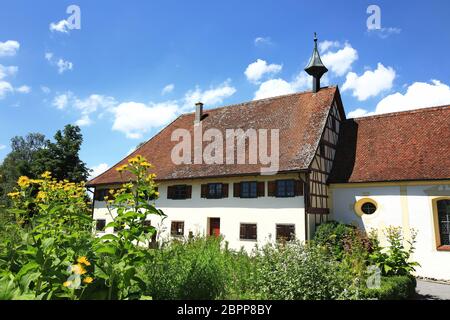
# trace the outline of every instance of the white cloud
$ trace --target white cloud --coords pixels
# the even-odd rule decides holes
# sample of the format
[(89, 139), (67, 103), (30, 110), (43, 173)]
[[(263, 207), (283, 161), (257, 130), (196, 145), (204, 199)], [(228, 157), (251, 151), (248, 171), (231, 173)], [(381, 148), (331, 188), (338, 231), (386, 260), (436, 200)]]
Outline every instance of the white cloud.
[(2, 150), (6, 149), (6, 145), (4, 145), (0, 144), (0, 150)]
[(61, 74), (68, 70), (72, 70), (73, 68), (73, 63), (69, 61), (66, 61), (61, 58), (60, 58), (56, 64), (58, 68), (58, 73)]
[(186, 93), (184, 99), (184, 109), (190, 110), (194, 107), (195, 103), (200, 102), (204, 103), (205, 107), (212, 107), (223, 102), (227, 98), (233, 95), (236, 91), (236, 89), (230, 85), (230, 80), (228, 80), (216, 87), (211, 87), (210, 89), (203, 91), (197, 86), (195, 90), (191, 90)]
[(69, 29), (70, 30), (68, 21), (64, 20), (62, 20), (56, 23), (54, 23), (52, 22), (49, 27), (50, 31), (55, 32), (65, 33), (69, 33)]
[[(326, 67), (332, 72), (338, 76), (342, 76), (351, 69), (352, 65), (358, 58), (358, 52), (348, 43), (346, 43), (343, 48), (338, 50), (334, 52), (328, 51), (322, 56), (322, 60)], [(323, 47), (327, 47), (328, 50), (332, 47), (328, 44), (326, 45), (322, 45)]]
[(273, 75), (279, 73), (282, 69), (282, 65), (274, 64), (267, 64), (267, 62), (261, 59), (256, 59), (258, 60), (254, 62), (249, 65), (248, 66), (244, 72), (246, 76), (249, 81), (254, 83), (258, 83), (263, 76), (267, 74), (268, 75)]
[(360, 101), (364, 101), (371, 97), (375, 97), (382, 92), (391, 89), (393, 85), (393, 82), (396, 76), (395, 70), (391, 67), (385, 67), (382, 63), (378, 63), (377, 69), (373, 71), (369, 70), (360, 76), (353, 72), (347, 74), (346, 80), (342, 87), (342, 92), (349, 90), (353, 90), (352, 94)]
[(387, 96), (378, 103), (374, 112), (369, 112), (363, 109), (357, 109), (354, 111), (349, 113), (349, 116), (367, 116), (371, 115), (405, 111), (437, 106), (450, 105), (450, 86), (447, 85), (437, 80), (432, 80), (431, 83), (420, 82), (416, 82), (409, 86), (404, 94), (399, 92)]
[(340, 43), (338, 41), (334, 41), (324, 40), (326, 41), (319, 42), (318, 46), (319, 48), (319, 52), (322, 53), (326, 52), (327, 51), (331, 48), (340, 47)]
[(20, 93), (27, 94), (31, 92), (31, 88), (29, 86), (25, 85), (22, 86), (20, 86), (14, 90)]
[(62, 58), (54, 59), (54, 55), (52, 52), (49, 52), (45, 53), (45, 59), (48, 60), (50, 64), (57, 67), (58, 68), (58, 72), (59, 74), (63, 74), (64, 72), (69, 70), (73, 70), (73, 63), (69, 61), (67, 61)]
[(272, 45), (273, 43), (270, 37), (256, 37), (254, 41), (255, 46), (261, 46), (268, 45)]
[(259, 88), (255, 93), (254, 100), (262, 99), (270, 97), (283, 95), (293, 93), (295, 92), (293, 88), (292, 84), (282, 79), (272, 79), (262, 83)]
[(373, 29), (368, 29), (369, 36), (370, 35), (376, 35), (380, 37), (381, 39), (385, 39), (394, 34), (400, 34), (402, 30), (399, 28), (391, 27), (387, 27), (389, 28)]
[(89, 126), (94, 122), (90, 119), (89, 115), (81, 115), (83, 116), (79, 119), (75, 121), (75, 125), (82, 127), (85, 126)]
[(370, 113), (366, 110), (361, 108), (358, 108), (352, 111), (347, 114), (347, 118), (357, 118), (365, 116), (372, 115), (373, 113), (368, 114)]
[(0, 99), (6, 98), (5, 97), (8, 93), (12, 93), (14, 90), (14, 89), (10, 83), (5, 81), (0, 81)]
[(68, 106), (69, 102), (73, 95), (72, 92), (68, 91), (68, 92), (55, 96), (53, 100), (52, 105), (61, 110), (66, 108)]
[(41, 86), (41, 91), (45, 94), (49, 94), (51, 91), (51, 89), (45, 86)]
[(0, 80), (5, 78), (8, 76), (12, 76), (16, 75), (18, 71), (18, 67), (16, 66), (4, 66), (0, 64)]
[(110, 168), (110, 166), (109, 165), (105, 163), (102, 163), (98, 165), (90, 168), (92, 171), (90, 174), (89, 180), (90, 179), (92, 179), (98, 176)]
[(180, 107), (174, 102), (167, 102), (147, 105), (142, 103), (132, 102), (126, 102), (120, 104), (113, 109), (114, 117), (115, 117), (112, 129), (121, 132), (125, 133), (128, 138), (135, 139), (140, 139), (146, 133), (150, 131), (151, 129), (160, 127), (168, 123), (176, 117)]
[(162, 91), (162, 95), (163, 95), (173, 92), (173, 91), (175, 87), (175, 85), (173, 84), (169, 84), (165, 86)]
[(19, 50), (20, 46), (19, 42), (11, 40), (7, 40), (9, 41), (1, 42), (0, 43), (0, 57), (11, 56), (17, 55), (16, 54), (18, 50)]

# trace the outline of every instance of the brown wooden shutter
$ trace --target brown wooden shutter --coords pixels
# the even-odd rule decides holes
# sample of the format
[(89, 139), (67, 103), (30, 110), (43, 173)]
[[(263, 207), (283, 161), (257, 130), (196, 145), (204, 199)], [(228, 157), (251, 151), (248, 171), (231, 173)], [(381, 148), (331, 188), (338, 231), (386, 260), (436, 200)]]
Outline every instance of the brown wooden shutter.
[(175, 194), (174, 186), (168, 186), (167, 193), (167, 198), (169, 199), (173, 199), (174, 197), (174, 192)]
[(94, 200), (99, 201), (99, 191), (96, 187), (95, 189), (94, 194)]
[(192, 187), (191, 185), (187, 185), (186, 188), (186, 199), (191, 199), (192, 197)]
[(229, 184), (222, 184), (222, 197), (224, 198), (228, 198), (229, 194)]
[(295, 183), (295, 195), (298, 196), (302, 196), (303, 194), (303, 182), (300, 180), (296, 180)]
[(268, 196), (271, 197), (276, 197), (276, 181), (269, 181), (268, 184)]
[(265, 195), (265, 182), (258, 182), (257, 187), (257, 196), (260, 197), (264, 197)]
[(201, 198), (207, 198), (208, 190), (208, 185), (206, 184), (202, 184), (201, 187)]
[(241, 193), (241, 183), (234, 183), (233, 188), (233, 193), (234, 197), (240, 197)]

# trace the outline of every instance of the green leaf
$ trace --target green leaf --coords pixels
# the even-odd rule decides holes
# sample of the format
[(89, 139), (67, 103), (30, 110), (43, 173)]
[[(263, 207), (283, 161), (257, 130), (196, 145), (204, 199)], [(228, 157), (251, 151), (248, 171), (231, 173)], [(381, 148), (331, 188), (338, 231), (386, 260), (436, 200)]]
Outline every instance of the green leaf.
[(106, 246), (106, 245), (96, 249), (96, 253), (99, 254), (104, 254), (115, 255), (117, 250), (115, 247), (111, 246)]
[(34, 270), (39, 269), (39, 264), (35, 261), (31, 261), (23, 266), (18, 273), (17, 272), (16, 278), (19, 279), (24, 275), (30, 271)]

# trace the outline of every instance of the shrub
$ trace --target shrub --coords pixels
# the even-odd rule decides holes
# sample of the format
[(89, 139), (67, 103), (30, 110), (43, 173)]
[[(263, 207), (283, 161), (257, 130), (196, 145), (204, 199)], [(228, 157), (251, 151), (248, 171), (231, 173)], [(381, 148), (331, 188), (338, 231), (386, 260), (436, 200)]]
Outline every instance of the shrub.
[[(372, 254), (370, 256), (370, 261), (380, 268), (383, 275), (388, 276), (409, 275), (415, 271), (415, 267), (420, 265), (418, 263), (410, 260), (415, 248), (414, 246), (417, 233), (412, 229), (412, 237), (410, 241), (405, 239), (402, 233), (401, 228), (397, 227), (388, 227), (385, 232), (386, 237), (389, 245), (386, 249), (379, 246), (378, 241), (375, 241), (376, 247)], [(408, 244), (409, 248), (404, 247), (406, 242)]]
[(340, 269), (340, 264), (335, 257), (322, 247), (314, 245), (304, 245), (297, 242), (285, 244), (285, 246), (268, 244), (256, 252), (256, 273), (254, 290), (259, 293), (263, 299), (278, 300), (310, 300), (333, 299), (345, 299), (356, 298), (358, 295), (357, 281), (348, 273), (344, 272)]
[(381, 287), (377, 289), (366, 289), (362, 295), (364, 299), (393, 300), (397, 300), (408, 299), (413, 297), (415, 293), (416, 283), (416, 279), (413, 277), (408, 275), (406, 276), (401, 276), (381, 277)]

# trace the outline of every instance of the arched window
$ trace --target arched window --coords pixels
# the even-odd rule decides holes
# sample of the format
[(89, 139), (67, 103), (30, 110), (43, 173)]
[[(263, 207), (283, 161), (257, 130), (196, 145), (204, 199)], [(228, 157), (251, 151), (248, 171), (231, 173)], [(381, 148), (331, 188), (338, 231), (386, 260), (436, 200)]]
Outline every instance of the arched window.
[(440, 245), (443, 246), (450, 246), (450, 199), (444, 199), (446, 200), (441, 200), (437, 201), (437, 215), (439, 227), (440, 241)]

